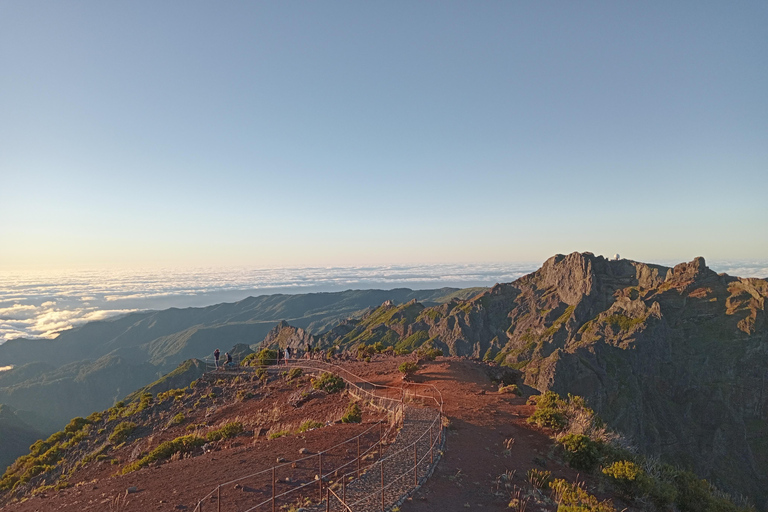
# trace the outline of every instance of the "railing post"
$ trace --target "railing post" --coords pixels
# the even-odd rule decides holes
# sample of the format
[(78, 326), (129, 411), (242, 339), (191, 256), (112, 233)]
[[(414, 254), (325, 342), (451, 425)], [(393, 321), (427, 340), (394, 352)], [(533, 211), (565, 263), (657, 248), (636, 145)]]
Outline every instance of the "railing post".
[(326, 491), (326, 512), (330, 512), (330, 489), (329, 487)]
[(381, 461), (382, 455), (382, 424), (383, 423), (379, 422), (379, 457)]
[(384, 476), (383, 459), (382, 459), (378, 462), (380, 462), (381, 474), (381, 508), (382, 512), (383, 512), (385, 507), (384, 486)]
[(323, 452), (319, 452), (319, 482), (320, 498), (321, 502), (323, 498), (323, 475), (322, 473), (323, 469), (322, 458)]
[(276, 505), (275, 501), (276, 497), (276, 474), (275, 476), (276, 470), (274, 466), (272, 468), (272, 512), (276, 512)]
[(417, 446), (417, 442), (414, 442), (414, 485), (418, 485), (418, 457)]
[(360, 476), (360, 468), (361, 464), (360, 457), (360, 438), (358, 435), (357, 440), (357, 477), (359, 480)]
[(430, 464), (434, 464), (433, 451), (435, 440), (433, 433), (432, 424), (430, 424)]
[(220, 483), (217, 487), (217, 512), (221, 512), (221, 486)]
[(346, 477), (344, 474), (342, 477), (342, 504), (346, 505)]

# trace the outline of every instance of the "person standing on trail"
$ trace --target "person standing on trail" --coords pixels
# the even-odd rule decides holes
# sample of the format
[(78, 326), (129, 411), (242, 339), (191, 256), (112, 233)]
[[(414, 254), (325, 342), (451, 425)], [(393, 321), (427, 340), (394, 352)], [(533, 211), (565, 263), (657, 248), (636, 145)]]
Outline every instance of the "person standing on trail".
[(286, 347), (285, 351), (285, 355), (286, 365), (291, 356), (291, 351), (290, 347)]
[(226, 366), (228, 367), (232, 366), (232, 364), (233, 358), (232, 360), (232, 355), (227, 352), (226, 354), (225, 352), (226, 360)]
[(219, 360), (220, 352), (218, 348), (217, 347), (213, 353), (215, 364), (216, 369), (220, 368), (219, 367)]

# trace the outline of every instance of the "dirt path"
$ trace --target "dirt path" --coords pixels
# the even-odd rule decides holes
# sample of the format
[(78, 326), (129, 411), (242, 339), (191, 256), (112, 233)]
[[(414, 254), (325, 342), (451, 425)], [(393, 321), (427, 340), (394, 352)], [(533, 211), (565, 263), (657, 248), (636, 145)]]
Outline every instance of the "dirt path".
[[(472, 509), (509, 510), (508, 505), (518, 487), (530, 487), (526, 481), (526, 471), (531, 468), (548, 469), (556, 476), (575, 480), (578, 474), (570, 468), (559, 466), (547, 456), (552, 442), (545, 434), (532, 429), (524, 421), (533, 411), (533, 407), (526, 405), (526, 398), (508, 394), (499, 394), (497, 386), (492, 384), (482, 364), (455, 359), (430, 362), (418, 373), (424, 382), (434, 384), (442, 393), (445, 404), (444, 411), (451, 423), (447, 433), (445, 453), (432, 476), (422, 488), (400, 508), (404, 512), (419, 511)], [(530, 501), (527, 510), (554, 510), (553, 506)]]

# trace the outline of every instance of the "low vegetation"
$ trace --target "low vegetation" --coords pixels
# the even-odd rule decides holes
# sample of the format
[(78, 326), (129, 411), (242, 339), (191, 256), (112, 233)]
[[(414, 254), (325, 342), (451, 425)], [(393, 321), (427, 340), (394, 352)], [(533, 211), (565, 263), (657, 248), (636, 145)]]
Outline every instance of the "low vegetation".
[(241, 422), (231, 422), (225, 424), (218, 429), (211, 431), (206, 434), (206, 440), (213, 442), (234, 437), (245, 431)]
[(30, 453), (20, 457), (7, 469), (0, 479), (0, 490), (5, 491), (14, 489), (29, 482), (33, 478), (39, 475), (51, 472), (56, 469), (59, 463), (63, 458), (67, 450), (77, 445), (87, 437), (92, 423), (96, 416), (92, 415), (87, 418), (78, 417), (71, 420), (69, 424), (61, 431), (55, 433), (45, 440), (38, 440), (30, 446)]
[(297, 431), (299, 433), (303, 433), (314, 429), (324, 427), (324, 423), (312, 420), (307, 420), (302, 423)]
[[(712, 484), (689, 471), (664, 464), (655, 463), (629, 450), (615, 433), (610, 432), (603, 423), (585, 403), (582, 397), (568, 395), (566, 400), (551, 391), (529, 399), (537, 408), (527, 422), (555, 431), (554, 436), (565, 460), (571, 467), (603, 477), (603, 482), (628, 502), (651, 503), (658, 510), (676, 510), (680, 512), (751, 512), (755, 509), (748, 505), (736, 505), (728, 495), (716, 489)], [(564, 480), (554, 480), (550, 484), (559, 512), (612, 512), (616, 510), (610, 502), (600, 501), (586, 491), (583, 485), (569, 483)], [(529, 474), (529, 480), (540, 478), (535, 474)]]
[(356, 402), (351, 402), (348, 406), (344, 414), (341, 419), (342, 423), (360, 423), (362, 420), (362, 414), (361, 410), (359, 406)]
[(332, 373), (324, 372), (317, 378), (312, 380), (312, 385), (314, 389), (325, 391), (330, 394), (342, 391), (346, 386), (346, 384), (342, 378)]
[(617, 512), (610, 500), (601, 501), (586, 490), (583, 485), (571, 483), (563, 479), (557, 479), (549, 483), (550, 488), (552, 489), (554, 501), (558, 504), (558, 512)]
[(398, 367), (398, 371), (402, 373), (406, 377), (410, 377), (419, 370), (419, 366), (416, 362), (407, 361), (402, 363)]
[(115, 426), (113, 430), (108, 439), (111, 444), (117, 445), (121, 444), (126, 441), (136, 428), (137, 424), (133, 422), (124, 421)]
[(205, 444), (206, 440), (200, 437), (193, 435), (185, 435), (162, 443), (147, 455), (133, 463), (126, 466), (120, 471), (120, 474), (126, 474), (137, 470), (147, 466), (153, 462), (170, 458), (172, 456), (177, 453), (187, 453)]
[(263, 366), (276, 364), (278, 360), (278, 354), (277, 350), (265, 348), (257, 352), (249, 354), (240, 362), (241, 366)]
[(521, 396), (522, 394), (519, 388), (516, 384), (505, 385), (501, 384), (499, 387), (498, 392), (501, 394), (513, 394), (517, 396)]

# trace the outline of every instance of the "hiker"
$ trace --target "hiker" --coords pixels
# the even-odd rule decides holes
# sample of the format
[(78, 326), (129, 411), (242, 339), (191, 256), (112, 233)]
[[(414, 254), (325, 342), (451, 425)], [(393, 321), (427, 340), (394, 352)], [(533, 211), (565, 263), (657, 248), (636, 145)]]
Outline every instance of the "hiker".
[(290, 347), (286, 347), (285, 351), (285, 355), (286, 365), (291, 356), (291, 351)]
[(215, 362), (215, 368), (218, 369), (219, 367), (219, 360), (220, 352), (218, 348), (213, 352), (213, 354)]
[(225, 352), (226, 360), (226, 365), (227, 367), (231, 367), (233, 362), (232, 355), (227, 352), (226, 354)]
[(305, 357), (306, 359), (310, 359), (311, 357), (311, 347), (309, 342), (307, 342), (306, 347)]

